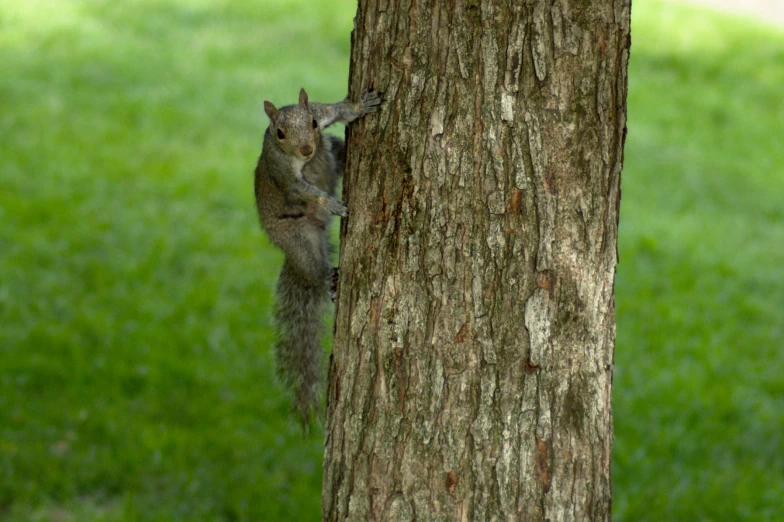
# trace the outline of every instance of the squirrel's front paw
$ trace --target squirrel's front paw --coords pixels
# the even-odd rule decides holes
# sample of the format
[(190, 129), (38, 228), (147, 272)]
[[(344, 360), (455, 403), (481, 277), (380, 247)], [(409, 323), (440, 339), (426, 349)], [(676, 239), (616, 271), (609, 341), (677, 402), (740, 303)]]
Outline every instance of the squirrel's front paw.
[(360, 99), (361, 103), (361, 110), (363, 114), (377, 112), (384, 100), (383, 95), (374, 91), (371, 87), (363, 92)]
[(325, 207), (331, 214), (336, 215), (343, 217), (348, 217), (348, 210), (346, 206), (341, 201), (331, 198), (326, 201)]

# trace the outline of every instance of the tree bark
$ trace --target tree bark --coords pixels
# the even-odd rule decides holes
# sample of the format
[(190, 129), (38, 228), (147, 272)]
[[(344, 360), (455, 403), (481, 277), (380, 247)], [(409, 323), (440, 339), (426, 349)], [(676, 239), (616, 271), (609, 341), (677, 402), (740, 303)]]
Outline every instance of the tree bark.
[(350, 215), (343, 223), (336, 331), (328, 386), (323, 498), (323, 520), (392, 521), (611, 520), (611, 389), (615, 332), (613, 292), (621, 173), (626, 120), (627, 66), (630, 44), (630, 0), (360, 0), (352, 40), (350, 94), (354, 99), (369, 85), (386, 94), (382, 112), (359, 121), (349, 132), (345, 195)]

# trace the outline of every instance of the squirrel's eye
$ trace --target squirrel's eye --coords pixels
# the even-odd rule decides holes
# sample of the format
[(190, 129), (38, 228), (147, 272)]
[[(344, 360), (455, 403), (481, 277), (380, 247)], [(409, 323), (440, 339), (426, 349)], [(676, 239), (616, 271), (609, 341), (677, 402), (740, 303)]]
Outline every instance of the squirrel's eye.
[(286, 137), (281, 129), (277, 129), (277, 134), (278, 138), (282, 140), (283, 139)]
[(318, 125), (316, 120), (314, 118), (312, 121), (312, 125), (314, 129), (317, 128)]

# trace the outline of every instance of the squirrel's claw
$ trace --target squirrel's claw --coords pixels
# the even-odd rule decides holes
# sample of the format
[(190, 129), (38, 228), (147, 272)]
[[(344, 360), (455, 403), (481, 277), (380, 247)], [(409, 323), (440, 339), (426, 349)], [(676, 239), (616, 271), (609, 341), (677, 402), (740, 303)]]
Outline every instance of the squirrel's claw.
[(328, 201), (328, 205), (326, 207), (327, 210), (334, 215), (337, 215), (343, 217), (348, 217), (348, 209), (342, 201), (336, 200), (332, 200)]
[(371, 87), (363, 92), (360, 98), (361, 106), (361, 110), (363, 114), (375, 112), (379, 110), (384, 100), (382, 93), (377, 93)]

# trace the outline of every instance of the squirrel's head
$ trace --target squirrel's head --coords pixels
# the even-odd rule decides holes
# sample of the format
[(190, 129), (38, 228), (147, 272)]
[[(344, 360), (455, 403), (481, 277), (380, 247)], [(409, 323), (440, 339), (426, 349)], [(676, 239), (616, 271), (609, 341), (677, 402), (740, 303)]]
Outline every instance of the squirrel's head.
[(270, 120), (270, 130), (279, 148), (288, 155), (293, 155), (307, 162), (314, 155), (320, 139), (320, 129), (308, 105), (308, 96), (303, 87), (300, 92), (298, 104), (283, 107), (278, 109), (269, 101), (264, 101), (264, 109)]

